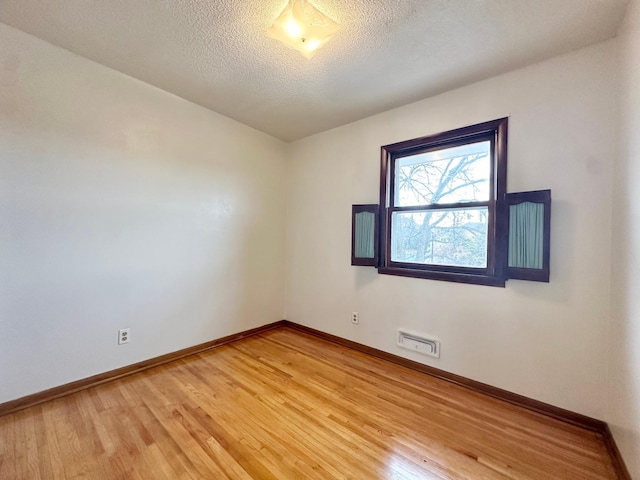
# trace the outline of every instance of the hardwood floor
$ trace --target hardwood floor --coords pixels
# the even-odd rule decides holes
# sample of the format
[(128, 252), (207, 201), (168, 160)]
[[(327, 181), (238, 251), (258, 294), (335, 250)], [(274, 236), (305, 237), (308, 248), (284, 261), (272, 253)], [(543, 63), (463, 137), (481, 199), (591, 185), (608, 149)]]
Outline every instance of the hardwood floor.
[(411, 370), (287, 328), (280, 328), (0, 418), (0, 479), (173, 479), (258, 479), (262, 480), (321, 479), (614, 479), (615, 473), (600, 435), (480, 394)]

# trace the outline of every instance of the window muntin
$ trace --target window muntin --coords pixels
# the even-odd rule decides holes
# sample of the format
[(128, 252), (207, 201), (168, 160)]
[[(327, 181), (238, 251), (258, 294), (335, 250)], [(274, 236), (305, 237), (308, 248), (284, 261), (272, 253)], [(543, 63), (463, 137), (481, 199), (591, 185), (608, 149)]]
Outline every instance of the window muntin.
[(506, 189), (506, 144), (507, 118), (422, 138), (382, 147), (381, 194), (381, 257), (379, 267), (380, 273), (504, 286), (504, 235), (506, 223), (502, 202)]

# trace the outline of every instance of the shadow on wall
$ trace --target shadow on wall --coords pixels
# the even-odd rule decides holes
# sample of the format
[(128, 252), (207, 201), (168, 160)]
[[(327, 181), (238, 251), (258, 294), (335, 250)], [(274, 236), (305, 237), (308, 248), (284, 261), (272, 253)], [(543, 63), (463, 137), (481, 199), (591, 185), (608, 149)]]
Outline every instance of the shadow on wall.
[(614, 181), (614, 190), (611, 309), (611, 325), (609, 343), (608, 421), (632, 478), (640, 480), (640, 294), (640, 284), (638, 274), (640, 267), (640, 210), (637, 206), (640, 196), (637, 186), (640, 181), (640, 139), (637, 133), (640, 126), (640, 91), (637, 86), (640, 79), (640, 1), (632, 0), (629, 4), (625, 21), (617, 39), (620, 44), (620, 120), (618, 128), (619, 148)]
[(625, 462), (633, 478), (640, 478), (640, 354), (637, 349), (640, 339), (640, 298), (638, 294), (637, 263), (634, 259), (640, 246), (640, 238), (633, 233), (640, 231), (640, 213), (632, 211), (631, 202), (635, 195), (632, 191), (632, 177), (631, 152), (623, 146), (620, 157), (618, 176), (622, 187), (618, 193), (617, 207), (614, 212), (613, 267), (611, 306), (611, 329), (609, 345), (609, 359), (610, 363), (608, 391), (609, 395), (607, 420), (610, 425)]
[(359, 289), (367, 286), (375, 282), (378, 276), (376, 267), (352, 266), (356, 271), (356, 288)]

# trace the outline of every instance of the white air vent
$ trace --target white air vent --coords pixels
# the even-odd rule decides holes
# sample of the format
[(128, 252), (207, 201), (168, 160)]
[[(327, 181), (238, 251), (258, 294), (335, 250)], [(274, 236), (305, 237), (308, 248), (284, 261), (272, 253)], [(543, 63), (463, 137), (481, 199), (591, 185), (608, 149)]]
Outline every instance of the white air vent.
[(440, 357), (440, 343), (438, 340), (411, 333), (404, 331), (399, 331), (398, 340), (398, 346), (406, 349), (415, 351), (430, 356), (438, 358)]

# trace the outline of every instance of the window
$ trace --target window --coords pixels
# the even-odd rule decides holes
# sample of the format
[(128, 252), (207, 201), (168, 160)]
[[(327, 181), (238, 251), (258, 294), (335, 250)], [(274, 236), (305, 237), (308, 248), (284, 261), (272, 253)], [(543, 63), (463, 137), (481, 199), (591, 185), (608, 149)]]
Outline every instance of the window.
[(505, 286), (506, 234), (508, 215), (505, 203), (507, 155), (507, 118), (496, 120), (435, 135), (384, 146), (381, 150), (380, 247), (379, 273), (499, 286)]

